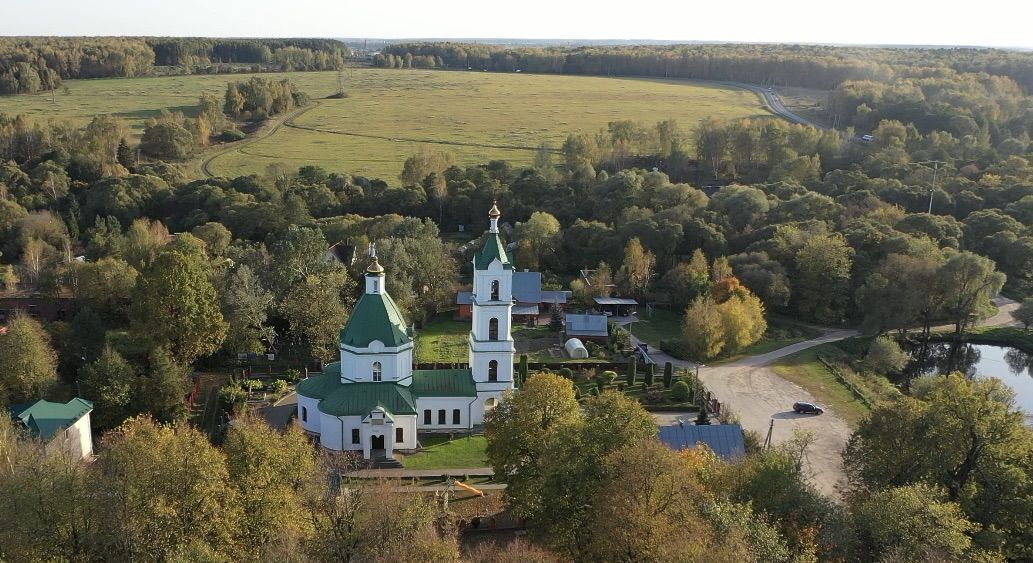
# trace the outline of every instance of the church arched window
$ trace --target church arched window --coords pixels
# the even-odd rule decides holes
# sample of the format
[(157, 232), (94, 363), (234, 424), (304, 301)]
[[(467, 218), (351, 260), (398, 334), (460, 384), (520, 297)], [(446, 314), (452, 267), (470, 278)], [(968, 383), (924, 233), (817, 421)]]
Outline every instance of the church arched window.
[(377, 382), (382, 381), (382, 366), (381, 362), (374, 362), (372, 369), (372, 381)]
[(491, 318), (489, 322), (488, 334), (489, 340), (499, 340), (499, 327), (498, 329), (499, 322), (497, 318)]
[(489, 382), (496, 382), (498, 379), (498, 361), (494, 360), (491, 360), (488, 365), (488, 378)]
[(493, 301), (498, 301), (500, 294), (500, 284), (499, 280), (493, 280), (491, 283), (491, 295), (490, 299)]

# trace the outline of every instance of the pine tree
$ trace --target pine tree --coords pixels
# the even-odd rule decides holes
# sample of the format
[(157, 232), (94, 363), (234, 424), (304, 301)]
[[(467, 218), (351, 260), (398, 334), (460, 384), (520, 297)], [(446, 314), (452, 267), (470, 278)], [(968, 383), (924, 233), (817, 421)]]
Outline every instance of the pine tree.
[(123, 137), (120, 141), (116, 150), (116, 158), (118, 163), (127, 169), (131, 169), (135, 163), (134, 152), (125, 139)]
[(550, 310), (550, 318), (549, 329), (555, 332), (557, 332), (563, 329), (563, 318), (561, 313), (558, 307), (554, 304)]

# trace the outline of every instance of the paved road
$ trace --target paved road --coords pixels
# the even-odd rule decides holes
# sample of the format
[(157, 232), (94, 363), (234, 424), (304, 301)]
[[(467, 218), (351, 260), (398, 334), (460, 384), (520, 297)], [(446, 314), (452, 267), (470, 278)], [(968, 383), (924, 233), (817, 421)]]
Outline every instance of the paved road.
[(284, 432), (290, 422), (290, 418), (297, 410), (297, 393), (291, 392), (269, 407), (262, 409), (262, 415), (270, 426)]
[(774, 113), (794, 123), (812, 126), (824, 130), (828, 130), (829, 128), (807, 119), (794, 113), (787, 108), (774, 90), (752, 84), (737, 82), (722, 82), (722, 84), (752, 91), (760, 95), (767, 108)]

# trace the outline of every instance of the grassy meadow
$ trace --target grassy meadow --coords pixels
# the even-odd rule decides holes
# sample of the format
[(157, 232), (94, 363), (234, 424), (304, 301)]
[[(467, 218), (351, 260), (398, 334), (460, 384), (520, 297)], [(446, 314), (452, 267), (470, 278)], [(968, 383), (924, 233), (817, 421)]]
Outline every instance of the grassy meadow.
[[(292, 168), (311, 163), (331, 170), (395, 180), (405, 158), (423, 149), (450, 151), (458, 164), (474, 164), (502, 158), (518, 164), (531, 163), (537, 145), (545, 141), (558, 148), (570, 131), (597, 131), (611, 121), (625, 119), (650, 124), (672, 118), (688, 131), (704, 117), (729, 118), (769, 115), (755, 93), (709, 84), (670, 80), (444, 71), (356, 68), (346, 71), (347, 99), (320, 99), (336, 91), (336, 72), (307, 72), (260, 75), (270, 79), (288, 77), (319, 103), (267, 136), (258, 135), (223, 152), (220, 148), (207, 149), (212, 173), (227, 176), (262, 172), (269, 164), (282, 163)], [(249, 74), (67, 81), (53, 102), (49, 94), (0, 97), (0, 112), (11, 114), (25, 113), (37, 119), (66, 119), (85, 125), (95, 114), (110, 113), (125, 119), (138, 138), (146, 121), (164, 107), (190, 115), (201, 92), (221, 96), (229, 80), (247, 80)], [(190, 168), (200, 176), (199, 158)]]

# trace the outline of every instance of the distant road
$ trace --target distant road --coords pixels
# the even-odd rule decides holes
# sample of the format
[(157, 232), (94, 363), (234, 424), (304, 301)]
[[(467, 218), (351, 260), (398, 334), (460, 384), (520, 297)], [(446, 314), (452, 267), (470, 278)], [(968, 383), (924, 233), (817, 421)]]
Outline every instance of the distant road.
[(723, 84), (752, 91), (760, 95), (766, 107), (774, 113), (796, 124), (808, 125), (817, 128), (825, 130), (831, 129), (800, 116), (794, 113), (787, 108), (774, 90), (767, 88), (751, 84), (738, 82), (720, 82)]

